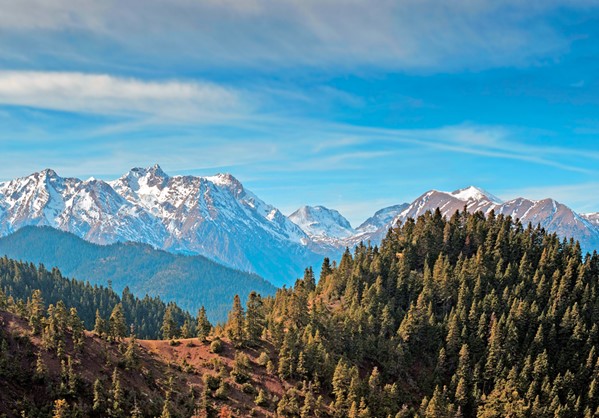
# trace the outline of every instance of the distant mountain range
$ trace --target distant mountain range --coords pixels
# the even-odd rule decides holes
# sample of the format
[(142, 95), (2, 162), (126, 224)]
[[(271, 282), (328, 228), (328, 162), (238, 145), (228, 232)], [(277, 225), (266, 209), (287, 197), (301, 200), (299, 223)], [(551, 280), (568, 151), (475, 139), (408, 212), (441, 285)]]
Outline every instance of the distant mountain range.
[(50, 169), (0, 184), (0, 236), (7, 235), (24, 226), (49, 226), (72, 233), (90, 242), (101, 244), (130, 241), (145, 243), (171, 252), (202, 255), (237, 269), (256, 273), (277, 285), (289, 282), (301, 275), (305, 266), (321, 262), (323, 253), (318, 253), (322, 246), (314, 245), (305, 232), (274, 207), (265, 203), (245, 188), (239, 181), (229, 174), (220, 174), (210, 177), (168, 176), (156, 165), (149, 168), (134, 168), (117, 180), (110, 182), (94, 179), (84, 180), (61, 177)]
[(585, 250), (599, 249), (599, 214), (577, 214), (566, 206), (552, 199), (534, 200), (519, 198), (504, 202), (484, 190), (472, 186), (452, 192), (428, 191), (411, 203), (404, 203), (381, 209), (355, 229), (338, 211), (320, 206), (304, 206), (287, 217), (273, 206), (264, 202), (228, 173), (208, 177), (186, 176), (168, 176), (156, 165), (148, 168), (134, 168), (117, 180), (107, 182), (95, 179), (82, 180), (62, 177), (50, 169), (0, 184), (0, 236), (5, 236), (25, 226), (49, 226), (68, 232), (93, 243), (102, 244), (131, 241), (144, 243), (170, 252), (205, 256), (233, 268), (258, 274), (277, 286), (293, 283), (308, 265), (318, 266), (325, 255), (336, 259), (346, 247), (351, 247), (362, 241), (380, 242), (390, 226), (438, 207), (446, 217), (465, 207), (470, 211), (494, 212), (521, 219), (523, 223), (540, 224), (550, 232), (579, 240)]
[(563, 237), (573, 238), (580, 241), (582, 248), (588, 251), (599, 249), (599, 213), (578, 214), (565, 205), (550, 198), (539, 200), (519, 198), (503, 201), (482, 189), (472, 186), (452, 192), (431, 190), (423, 194), (412, 202), (381, 209), (356, 229), (353, 234), (347, 234), (349, 222), (342, 218), (337, 225), (332, 225), (339, 218), (338, 213), (321, 207), (316, 211), (309, 207), (304, 207), (290, 216), (291, 220), (295, 222), (315, 241), (325, 241), (329, 245), (335, 247), (352, 246), (362, 240), (378, 243), (390, 227), (411, 218), (416, 218), (427, 211), (439, 208), (443, 215), (449, 217), (457, 211), (466, 208), (470, 212), (480, 211), (487, 214), (492, 210), (497, 214), (502, 214), (519, 220), (525, 225), (532, 223), (535, 227), (538, 223), (549, 232), (554, 232)]
[(174, 301), (180, 306), (195, 315), (201, 306), (205, 306), (211, 320), (225, 322), (234, 294), (239, 294), (244, 301), (253, 290), (265, 296), (274, 294), (277, 288), (257, 275), (234, 270), (201, 256), (183, 256), (155, 249), (146, 244), (128, 242), (108, 245), (99, 245), (88, 242), (72, 234), (49, 227), (35, 227), (27, 226), (8, 236), (0, 238), (0, 255), (5, 255), (10, 258), (44, 265), (48, 270), (57, 266), (65, 276), (88, 281), (92, 284), (110, 286), (120, 294), (127, 286), (134, 295), (141, 297), (145, 295), (158, 296), (166, 302)]

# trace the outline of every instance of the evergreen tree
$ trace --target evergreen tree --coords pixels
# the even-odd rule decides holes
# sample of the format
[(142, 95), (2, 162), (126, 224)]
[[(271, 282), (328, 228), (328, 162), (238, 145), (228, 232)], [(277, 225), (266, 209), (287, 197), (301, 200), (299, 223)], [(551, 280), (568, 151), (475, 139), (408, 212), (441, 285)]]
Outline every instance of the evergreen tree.
[(181, 338), (188, 339), (186, 338), (191, 338), (193, 334), (193, 329), (190, 318), (186, 318), (182, 326), (181, 325), (180, 334)]
[(34, 334), (38, 335), (41, 331), (45, 308), (43, 299), (41, 291), (37, 289), (33, 291), (31, 298), (28, 305), (29, 317), (29, 324), (31, 327)]
[(264, 407), (268, 406), (268, 398), (264, 390), (262, 389), (263, 388), (259, 389), (258, 394), (255, 399), (254, 403), (258, 406)]
[(110, 390), (110, 394), (109, 405), (107, 411), (107, 416), (114, 418), (118, 418), (122, 417), (124, 413), (123, 409), (124, 395), (118, 373), (116, 368), (115, 368), (112, 375), (112, 385)]
[(197, 332), (197, 336), (202, 342), (206, 340), (210, 333), (212, 329), (212, 325), (209, 321), (207, 317), (205, 309), (203, 305), (198, 311), (196, 328)]
[(122, 304), (118, 303), (113, 309), (109, 319), (109, 324), (110, 334), (111, 338), (118, 340), (126, 336), (127, 331), (127, 327), (123, 310)]
[(67, 418), (69, 415), (69, 408), (68, 404), (65, 399), (59, 399), (54, 402), (54, 406), (52, 416), (54, 418)]
[(106, 397), (105, 399), (104, 389), (100, 380), (100, 379), (96, 378), (93, 385), (93, 401), (92, 408), (95, 413), (101, 414), (105, 409)]
[(73, 342), (76, 350), (81, 351), (83, 347), (85, 339), (84, 329), (84, 325), (80, 318), (79, 318), (77, 310), (74, 307), (69, 310), (69, 326), (71, 330)]
[(137, 402), (135, 399), (133, 408), (130, 414), (130, 418), (142, 418), (143, 416), (143, 415), (142, 411)]
[(244, 331), (246, 337), (250, 344), (256, 344), (259, 340), (262, 334), (264, 327), (264, 315), (262, 298), (256, 292), (252, 291), (248, 298), (246, 312), (245, 327)]
[(106, 321), (101, 317), (99, 309), (96, 309), (95, 318), (95, 322), (93, 331), (97, 336), (102, 337), (106, 334)]
[(233, 302), (233, 307), (229, 314), (229, 318), (226, 327), (228, 335), (231, 340), (237, 346), (242, 346), (246, 340), (245, 329), (245, 314), (243, 309), (239, 295), (235, 295)]
[(44, 360), (42, 356), (41, 352), (38, 352), (36, 358), (36, 363), (34, 375), (34, 379), (39, 382), (43, 382), (47, 377), (48, 373), (48, 369)]
[(250, 378), (250, 373), (251, 369), (249, 359), (245, 353), (239, 351), (235, 353), (235, 358), (231, 372), (231, 374), (234, 378), (237, 383), (243, 383), (247, 382)]
[(160, 416), (160, 418), (169, 418), (171, 417), (170, 408), (170, 392), (167, 392), (164, 402), (162, 412)]
[(306, 418), (313, 417), (316, 409), (316, 400), (311, 390), (308, 390), (305, 396), (303, 405), (300, 411), (301, 418)]
[(174, 314), (174, 309), (173, 305), (169, 304), (165, 312), (163, 320), (162, 329), (162, 337), (166, 340), (170, 339), (177, 338), (179, 332), (176, 320)]
[(139, 362), (139, 356), (136, 338), (135, 339), (135, 335), (131, 335), (128, 342), (126, 350), (124, 354), (124, 358), (126, 369), (133, 370), (137, 369)]

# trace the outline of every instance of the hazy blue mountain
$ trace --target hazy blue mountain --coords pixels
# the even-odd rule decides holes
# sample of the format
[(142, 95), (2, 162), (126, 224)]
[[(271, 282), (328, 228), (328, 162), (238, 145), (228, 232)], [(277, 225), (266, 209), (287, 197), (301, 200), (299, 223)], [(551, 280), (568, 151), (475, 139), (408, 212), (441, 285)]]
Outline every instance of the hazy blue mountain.
[(273, 294), (276, 290), (274, 286), (257, 275), (232, 269), (201, 256), (186, 256), (155, 249), (149, 245), (129, 242), (106, 245), (93, 244), (72, 234), (49, 227), (23, 227), (16, 232), (0, 239), (0, 254), (14, 259), (44, 264), (47, 268), (58, 267), (63, 274), (95, 284), (107, 285), (110, 281), (114, 290), (120, 293), (127, 285), (133, 294), (141, 297), (147, 294), (160, 297), (166, 301), (174, 301), (182, 307), (195, 314), (200, 306), (204, 305), (208, 311), (211, 319), (217, 321), (225, 320), (233, 297), (237, 293), (244, 298), (253, 290), (265, 295)]

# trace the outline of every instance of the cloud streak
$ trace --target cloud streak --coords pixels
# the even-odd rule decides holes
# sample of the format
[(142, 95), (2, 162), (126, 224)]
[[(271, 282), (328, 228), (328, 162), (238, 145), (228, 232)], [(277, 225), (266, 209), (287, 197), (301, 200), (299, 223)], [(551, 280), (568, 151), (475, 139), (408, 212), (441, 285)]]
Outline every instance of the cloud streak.
[(209, 82), (151, 81), (118, 77), (102, 74), (89, 74), (73, 72), (0, 71), (0, 104), (64, 111), (116, 115), (143, 115), (162, 120), (167, 119), (178, 121), (211, 121), (234, 116), (247, 111), (248, 107), (239, 93), (234, 90)]
[[(449, 2), (434, 0), (380, 0), (375, 3), (365, 0), (206, 0), (197, 2), (186, 0), (127, 0), (123, 2), (88, 0), (54, 0), (50, 2), (39, 0), (1, 1), (0, 27), (5, 32), (2, 38), (26, 40), (28, 35), (46, 37), (49, 42), (68, 33), (80, 35), (101, 49), (110, 48), (116, 58), (138, 65), (152, 61), (154, 68), (184, 63), (195, 68), (226, 67), (233, 65), (263, 68), (305, 66), (335, 68), (376, 67), (394, 69), (450, 70), (460, 68), (486, 68), (507, 65), (528, 65), (567, 51), (570, 40), (546, 22), (545, 16), (563, 9), (579, 9), (596, 5), (594, 1), (531, 1), (504, 0), (493, 2), (481, 0), (457, 0)], [(71, 52), (93, 60), (95, 48), (82, 48), (76, 42), (66, 43), (61, 53)], [(48, 54), (52, 51), (30, 51)]]
[[(597, 152), (564, 147), (546, 146), (537, 146), (525, 143), (527, 132), (521, 129), (510, 130), (504, 127), (466, 124), (428, 129), (394, 129), (342, 126), (336, 126), (340, 133), (353, 136), (351, 140), (341, 140), (339, 144), (350, 143), (373, 144), (377, 142), (401, 144), (410, 144), (460, 154), (468, 154), (507, 160), (523, 161), (557, 168), (563, 170), (587, 174), (596, 174), (597, 171), (572, 163), (564, 162), (564, 156), (571, 159), (598, 160), (599, 156)], [(317, 144), (315, 149), (322, 149), (323, 145)]]

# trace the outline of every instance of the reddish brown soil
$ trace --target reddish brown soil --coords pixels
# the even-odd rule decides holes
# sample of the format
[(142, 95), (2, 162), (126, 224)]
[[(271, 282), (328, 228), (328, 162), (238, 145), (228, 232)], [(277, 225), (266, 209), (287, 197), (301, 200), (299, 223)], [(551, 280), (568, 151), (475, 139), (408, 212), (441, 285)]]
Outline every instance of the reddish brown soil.
[[(213, 362), (222, 362), (229, 373), (233, 365), (236, 349), (227, 339), (223, 338), (223, 350), (220, 354), (210, 353), (210, 341), (202, 342), (197, 339), (181, 339), (173, 346), (170, 341), (156, 340), (137, 340), (139, 351), (139, 370), (126, 370), (123, 366), (117, 368), (123, 389), (133, 388), (143, 396), (137, 401), (161, 410), (169, 376), (173, 377), (174, 391), (184, 395), (194, 391), (194, 395), (198, 400), (205, 387), (202, 378), (205, 373), (217, 375)], [(77, 361), (76, 370), (89, 389), (98, 377), (109, 385), (113, 371), (122, 357), (118, 350), (123, 344), (103, 340), (87, 331), (83, 352), (76, 352), (68, 335), (65, 342), (65, 353)], [(40, 352), (49, 372), (50, 379), (54, 382), (59, 380), (61, 364), (56, 355), (43, 349), (40, 337), (32, 335), (27, 322), (11, 313), (0, 311), (0, 328), (9, 338), (9, 349), (11, 353), (26, 352), (30, 354), (20, 356), (20, 370), (27, 375), (35, 367), (36, 353)], [(0, 376), (0, 415), (15, 416), (15, 400), (26, 399), (35, 405), (49, 405), (54, 399), (44, 399), (42, 390), (26, 386), (13, 379), (5, 379)], [(249, 416), (252, 409), (254, 416), (270, 417), (276, 415), (272, 404), (268, 409), (256, 407), (254, 403), (255, 394), (247, 394), (241, 391), (241, 385), (235, 382), (232, 377), (226, 377), (229, 388), (226, 400), (211, 399), (217, 410), (226, 405), (235, 417)], [(243, 349), (251, 362), (251, 382), (257, 392), (261, 387), (269, 394), (280, 398), (288, 386), (277, 377), (267, 373), (265, 368), (258, 365), (255, 360), (265, 350), (273, 360), (272, 346), (264, 345), (255, 349)]]

